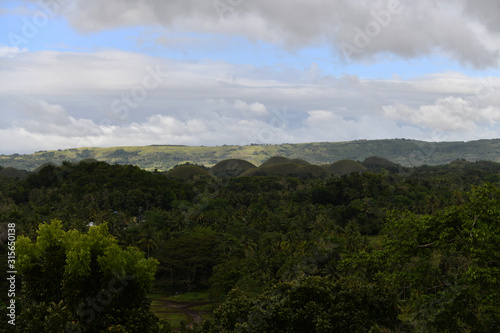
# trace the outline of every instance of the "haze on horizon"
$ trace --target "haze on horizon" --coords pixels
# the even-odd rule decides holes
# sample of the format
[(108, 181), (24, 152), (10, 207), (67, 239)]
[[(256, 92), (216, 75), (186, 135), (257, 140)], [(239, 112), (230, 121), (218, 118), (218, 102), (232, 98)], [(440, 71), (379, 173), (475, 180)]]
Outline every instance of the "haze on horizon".
[(375, 0), (275, 0), (168, 0), (108, 0), (104, 3), (96, 0), (5, 0), (0, 5), (0, 154), (30, 153), (35, 151), (95, 146), (100, 147), (163, 144), (198, 145), (246, 145), (252, 143), (290, 143), (402, 138), (432, 141), (464, 141), (500, 137), (500, 3), (496, 0)]

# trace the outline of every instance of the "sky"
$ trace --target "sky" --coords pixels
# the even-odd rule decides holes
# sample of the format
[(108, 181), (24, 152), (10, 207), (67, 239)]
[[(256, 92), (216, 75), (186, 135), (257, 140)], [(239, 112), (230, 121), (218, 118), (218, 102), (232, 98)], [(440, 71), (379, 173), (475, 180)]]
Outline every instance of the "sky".
[(500, 137), (500, 2), (496, 0), (108, 0), (0, 0), (0, 154), (31, 153), (35, 151), (87, 147), (135, 146), (156, 144), (195, 145), (234, 145), (348, 141), (352, 140), (404, 138), (428, 141), (467, 141)]

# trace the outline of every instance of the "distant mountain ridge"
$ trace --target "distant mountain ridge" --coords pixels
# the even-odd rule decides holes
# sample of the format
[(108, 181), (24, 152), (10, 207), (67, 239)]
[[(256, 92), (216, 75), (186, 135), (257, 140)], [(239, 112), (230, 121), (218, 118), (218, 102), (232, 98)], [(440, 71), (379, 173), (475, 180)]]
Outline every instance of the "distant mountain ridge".
[(464, 142), (428, 142), (404, 139), (389, 139), (385, 140), (362, 140), (342, 142), (325, 142), (271, 145), (267, 144), (262, 145), (254, 144), (247, 146), (235, 146), (227, 145), (214, 147), (196, 146), (158, 145), (130, 147), (96, 148), (77, 148), (62, 150), (42, 151), (31, 154), (0, 155), (0, 167), (11, 167), (21, 170), (33, 171), (44, 163), (50, 163), (60, 164), (64, 161), (74, 162), (90, 158), (109, 163), (128, 164), (136, 165), (144, 169), (166, 171), (179, 164), (188, 162), (201, 165), (212, 166), (226, 159), (241, 159), (258, 166), (273, 156), (281, 156), (291, 159), (301, 159), (315, 165), (328, 164), (347, 159), (358, 161), (374, 156), (380, 156), (392, 162), (403, 166), (442, 165), (458, 159), (462, 159), (473, 162), (482, 160), (500, 162), (500, 139), (483, 140)]

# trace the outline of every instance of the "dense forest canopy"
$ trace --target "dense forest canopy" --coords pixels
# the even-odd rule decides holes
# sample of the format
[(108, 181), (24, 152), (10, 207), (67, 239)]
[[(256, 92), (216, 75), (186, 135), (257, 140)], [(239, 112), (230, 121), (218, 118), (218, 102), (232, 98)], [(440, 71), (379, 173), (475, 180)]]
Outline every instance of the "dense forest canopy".
[[(177, 166), (173, 172), (146, 171), (136, 166), (113, 164), (89, 160), (78, 163), (49, 164), (25, 176), (0, 176), (0, 205), (1, 251), (6, 258), (8, 249), (5, 233), (8, 224), (16, 224), (18, 270), (18, 324), (28, 332), (54, 332), (54, 327), (81, 332), (170, 332), (168, 322), (160, 322), (151, 312), (147, 295), (152, 290), (171, 294), (208, 289), (211, 301), (218, 305), (211, 318), (190, 329), (201, 332), (496, 332), (500, 324), (500, 227), (500, 163), (459, 160), (440, 166), (403, 167), (378, 156), (359, 162), (314, 166), (302, 160), (275, 159), (261, 167), (235, 160), (223, 163), (212, 169), (194, 164)], [(112, 279), (128, 276), (131, 281), (106, 304), (98, 302), (94, 320), (87, 324), (89, 314), (77, 310), (82, 301), (106, 289)], [(7, 292), (1, 292), (2, 303), (8, 305)], [(2, 271), (7, 272), (7, 260), (1, 260)], [(2, 279), (2, 290), (8, 288), (6, 279)]]

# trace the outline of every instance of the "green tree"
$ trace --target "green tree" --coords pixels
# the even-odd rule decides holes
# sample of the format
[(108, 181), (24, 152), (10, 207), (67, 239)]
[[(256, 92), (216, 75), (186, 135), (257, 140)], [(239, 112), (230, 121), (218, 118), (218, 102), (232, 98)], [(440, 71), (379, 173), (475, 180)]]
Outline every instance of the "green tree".
[(18, 259), (17, 269), (23, 283), (21, 300), (22, 310), (18, 319), (18, 329), (23, 332), (102, 332), (115, 331), (120, 324), (125, 332), (159, 332), (158, 320), (150, 311), (147, 293), (153, 282), (158, 261), (151, 259), (145, 259), (143, 253), (135, 248), (122, 249), (108, 232), (106, 224), (90, 228), (87, 234), (76, 230), (64, 231), (61, 221), (54, 220), (49, 224), (40, 224), (35, 241), (21, 235), (16, 243)]
[(214, 313), (214, 319), (213, 323), (207, 323), (200, 328), (200, 332), (281, 332), (285, 333), (298, 332), (367, 332), (382, 327), (393, 329), (400, 323), (397, 318), (398, 312), (395, 299), (382, 289), (371, 285), (345, 279), (334, 282), (326, 278), (316, 277), (310, 277), (300, 281), (276, 284), (257, 297), (253, 298), (236, 289), (231, 292), (226, 300)]
[(201, 228), (190, 233), (183, 234), (178, 237), (169, 240), (155, 251), (152, 255), (160, 261), (158, 279), (171, 286), (181, 287), (190, 290), (194, 287), (201, 285), (207, 284), (212, 272), (212, 269), (216, 262), (214, 250), (216, 246), (217, 242), (216, 234), (210, 230)]
[(385, 228), (387, 236), (382, 252), (373, 254), (378, 257), (379, 277), (384, 279), (384, 283), (400, 291), (399, 295), (404, 302), (404, 311), (408, 322), (419, 332), (465, 331), (470, 332), (497, 332), (500, 325), (500, 307), (498, 301), (500, 297), (500, 189), (490, 185), (474, 188), (463, 204), (452, 206), (429, 215), (419, 215), (411, 213), (401, 214), (392, 213)]

